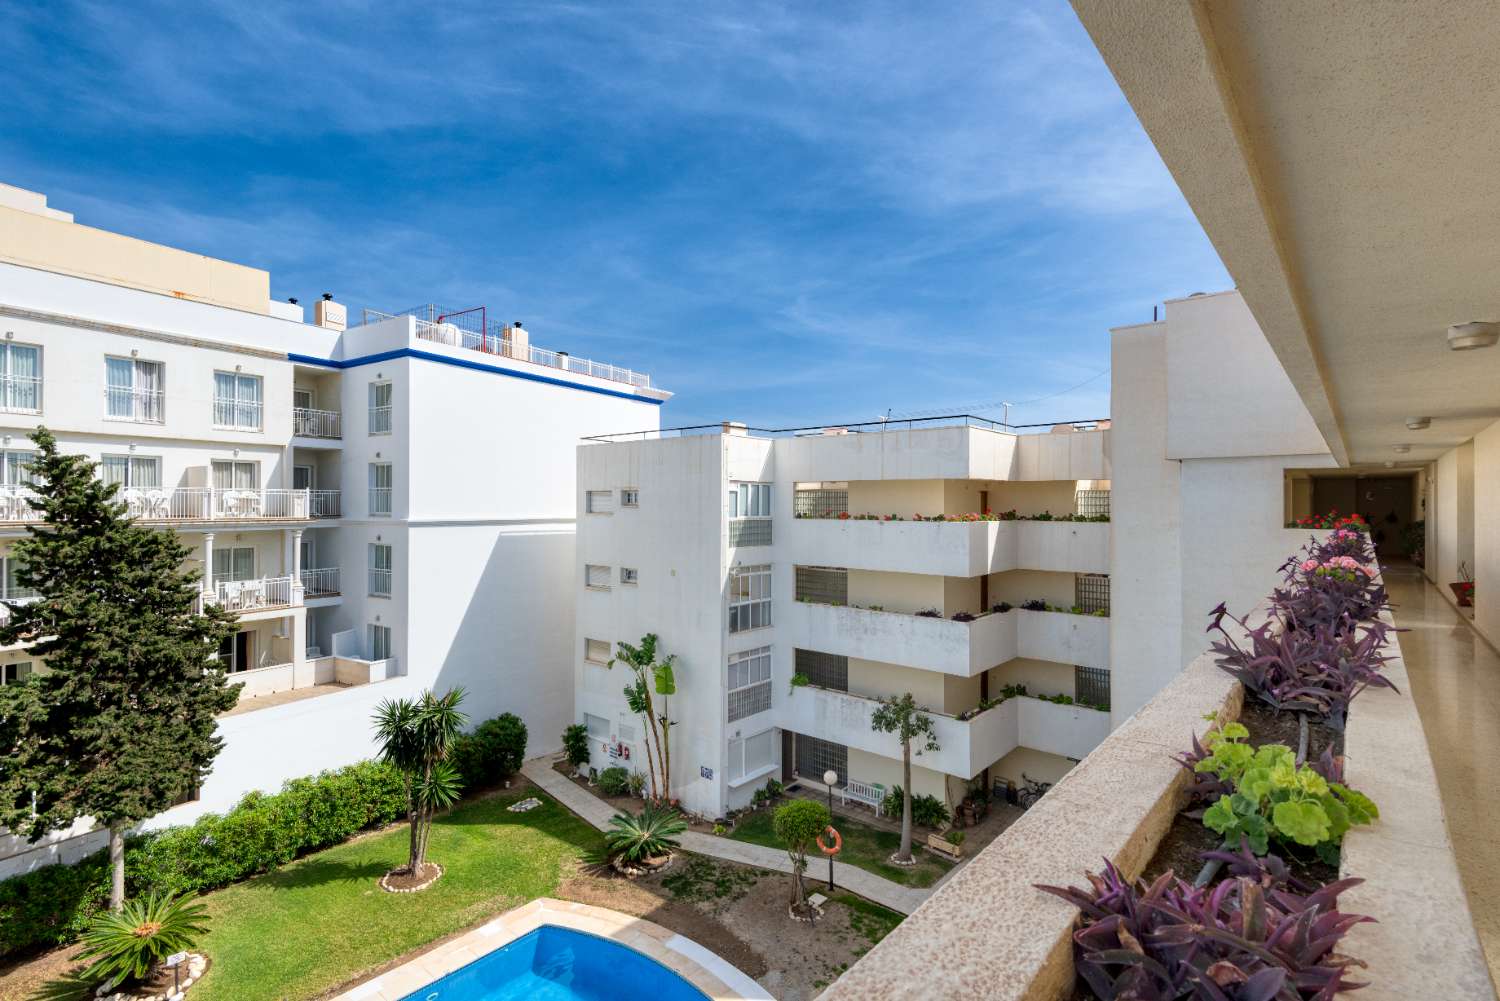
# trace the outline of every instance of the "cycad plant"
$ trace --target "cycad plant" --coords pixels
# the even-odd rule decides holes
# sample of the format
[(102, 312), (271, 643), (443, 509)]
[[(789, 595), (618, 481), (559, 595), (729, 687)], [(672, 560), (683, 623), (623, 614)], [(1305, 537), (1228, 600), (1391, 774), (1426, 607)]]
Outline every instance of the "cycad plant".
[(153, 892), (149, 896), (125, 901), (120, 911), (101, 914), (82, 938), (85, 947), (78, 958), (95, 960), (83, 975), (90, 980), (103, 980), (110, 990), (120, 985), (147, 980), (167, 957), (177, 952), (189, 950), (206, 930), (204, 907), (191, 898)]
[(383, 759), (395, 766), (402, 774), (407, 793), (410, 834), (408, 873), (417, 874), (426, 861), (426, 851), (434, 813), (455, 803), (461, 794), (462, 784), (457, 769), (446, 759), (450, 748), (469, 718), (458, 708), (465, 696), (463, 688), (455, 688), (440, 697), (427, 690), (416, 700), (399, 699), (383, 701), (377, 708), (374, 721)]
[(611, 860), (636, 864), (664, 855), (680, 844), (678, 837), (688, 828), (685, 820), (675, 809), (648, 802), (638, 814), (617, 813), (611, 820), (609, 830), (605, 832), (606, 851)]

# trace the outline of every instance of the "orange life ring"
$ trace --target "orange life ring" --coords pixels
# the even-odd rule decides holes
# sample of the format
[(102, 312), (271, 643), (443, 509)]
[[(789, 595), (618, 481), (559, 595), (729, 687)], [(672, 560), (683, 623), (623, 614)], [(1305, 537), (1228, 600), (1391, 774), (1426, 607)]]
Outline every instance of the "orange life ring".
[(826, 829), (826, 833), (832, 835), (833, 843), (831, 847), (824, 844), (823, 836), (819, 835), (815, 840), (820, 850), (826, 855), (832, 856), (836, 855), (841, 851), (842, 843), (841, 834), (830, 824)]

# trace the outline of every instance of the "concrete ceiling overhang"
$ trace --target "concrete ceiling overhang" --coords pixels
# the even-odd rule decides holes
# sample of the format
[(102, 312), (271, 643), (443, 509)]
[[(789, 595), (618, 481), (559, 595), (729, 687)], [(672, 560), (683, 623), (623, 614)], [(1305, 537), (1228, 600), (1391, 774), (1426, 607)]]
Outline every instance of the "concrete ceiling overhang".
[[(1266, 3), (1249, 0), (1073, 0), (1074, 7), (1234, 280), (1339, 463), (1431, 460), (1500, 418), (1500, 347), (1452, 353), (1444, 341), (1447, 325), (1478, 319), (1500, 321), (1500, 85), (1500, 3), (1463, 0), (1427, 5), (1387, 2)], [(1429, 430), (1408, 431), (1405, 418), (1432, 416)]]

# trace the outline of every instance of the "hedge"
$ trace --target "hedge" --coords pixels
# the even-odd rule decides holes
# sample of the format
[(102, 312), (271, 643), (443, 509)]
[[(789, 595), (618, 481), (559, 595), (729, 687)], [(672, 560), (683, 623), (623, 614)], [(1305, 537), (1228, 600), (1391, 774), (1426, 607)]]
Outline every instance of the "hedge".
[[(337, 844), (362, 831), (386, 825), (406, 817), (406, 795), (400, 772), (381, 761), (366, 761), (311, 777), (288, 780), (277, 795), (251, 792), (226, 814), (205, 814), (191, 825), (174, 827), (127, 839), (125, 863), (128, 896), (155, 890), (173, 893), (208, 891), (273, 869), (308, 853)], [(110, 874), (106, 849), (71, 865), (51, 865), (0, 882), (0, 957), (67, 944), (77, 938), (108, 905)], [(517, 771), (524, 756), (527, 729), (515, 715), (506, 714), (461, 737), (451, 751), (468, 790), (493, 785)]]

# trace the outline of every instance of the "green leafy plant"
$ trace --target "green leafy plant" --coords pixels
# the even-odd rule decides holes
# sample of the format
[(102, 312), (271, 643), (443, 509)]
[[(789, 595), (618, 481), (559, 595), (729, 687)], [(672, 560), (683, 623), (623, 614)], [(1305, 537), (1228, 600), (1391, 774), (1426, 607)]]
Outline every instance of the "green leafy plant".
[(599, 773), (597, 780), (597, 786), (604, 795), (614, 797), (627, 795), (630, 791), (630, 773), (622, 766), (612, 766)]
[(764, 788), (768, 798), (774, 799), (782, 796), (784, 789), (783, 784), (778, 780), (774, 778), (769, 778), (766, 783)]
[(807, 853), (811, 845), (831, 824), (831, 815), (827, 807), (818, 801), (798, 799), (788, 803), (778, 809), (773, 816), (773, 831), (786, 849), (793, 866), (793, 884), (792, 907), (795, 912), (804, 912), (806, 908), (803, 878), (807, 867)]
[(206, 929), (204, 907), (190, 898), (152, 892), (147, 897), (127, 901), (119, 911), (101, 915), (83, 936), (84, 947), (78, 958), (94, 960), (83, 975), (90, 979), (103, 980), (110, 990), (123, 984), (147, 980), (169, 955), (191, 949)]
[[(933, 829), (940, 828), (951, 820), (951, 812), (943, 801), (934, 795), (926, 794), (913, 794), (911, 798), (913, 824)], [(898, 800), (904, 802), (905, 792), (901, 785), (893, 785), (887, 793), (886, 801)]]
[(728, 827), (724, 824), (720, 823), (716, 823), (713, 828), (713, 833), (717, 836), (725, 836), (728, 832)]
[(675, 671), (676, 655), (658, 658), (660, 638), (654, 633), (647, 633), (637, 645), (622, 640), (616, 644), (618, 655), (607, 663), (612, 668), (617, 662), (624, 663), (632, 673), (632, 678), (623, 691), (632, 713), (642, 716), (646, 724), (643, 736), (652, 798), (671, 802), (671, 777), (670, 730), (676, 723), (670, 716), (669, 706), (670, 696), (676, 694)]
[(612, 860), (635, 864), (666, 855), (681, 844), (678, 838), (687, 828), (687, 823), (676, 809), (648, 802), (638, 814), (621, 813), (614, 816), (605, 835), (606, 852)]
[(589, 763), (590, 757), (587, 726), (581, 723), (568, 726), (563, 732), (562, 739), (565, 756), (569, 764), (576, 769), (580, 769)]
[(789, 694), (793, 693), (798, 688), (807, 686), (811, 684), (811, 680), (809, 676), (804, 673), (799, 672), (793, 674), (790, 680), (790, 685)]
[(628, 790), (631, 795), (637, 797), (643, 797), (646, 781), (645, 775), (638, 771), (631, 771), (628, 776)]
[(949, 844), (956, 846), (961, 846), (966, 839), (966, 832), (956, 829), (950, 829), (941, 835)]
[(418, 699), (386, 699), (378, 706), (374, 717), (375, 734), (381, 745), (381, 758), (401, 772), (407, 794), (410, 841), (407, 872), (416, 875), (424, 864), (434, 813), (457, 802), (462, 792), (462, 778), (447, 754), (469, 718), (458, 709), (466, 695), (461, 687), (455, 687), (440, 697), (427, 690)]
[(461, 777), (464, 790), (469, 791), (497, 785), (518, 772), (525, 757), (528, 733), (525, 723), (515, 714), (505, 713), (498, 717), (482, 722), (472, 733), (462, 734), (455, 738), (449, 751), (449, 758)]
[(1230, 723), (1204, 737), (1208, 755), (1196, 763), (1194, 771), (1210, 773), (1233, 787), (1233, 793), (1223, 794), (1204, 812), (1203, 823), (1232, 844), (1245, 837), (1255, 854), (1266, 854), (1272, 838), (1313, 849), (1323, 860), (1336, 865), (1340, 841), (1351, 826), (1371, 823), (1378, 815), (1378, 808), (1368, 797), (1337, 782), (1330, 782), (1312, 766), (1297, 764), (1293, 751), (1285, 745), (1269, 744), (1256, 749), (1247, 744), (1248, 731), (1242, 724)]

